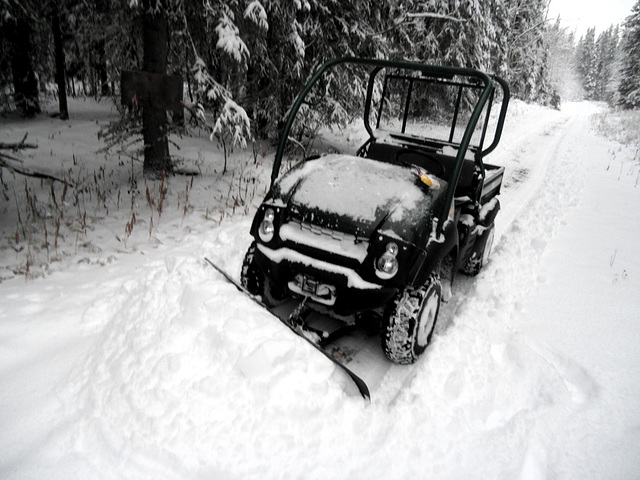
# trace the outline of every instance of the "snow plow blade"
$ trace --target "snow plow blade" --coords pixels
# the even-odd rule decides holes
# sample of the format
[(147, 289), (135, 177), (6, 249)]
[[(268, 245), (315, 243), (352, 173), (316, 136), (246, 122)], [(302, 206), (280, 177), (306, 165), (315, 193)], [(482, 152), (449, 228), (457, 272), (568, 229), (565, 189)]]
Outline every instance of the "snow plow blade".
[(351, 361), (350, 357), (341, 354), (335, 355), (336, 350), (325, 350), (333, 342), (331, 337), (318, 330), (310, 330), (305, 327), (305, 318), (314, 314), (305, 306), (306, 298), (300, 302), (287, 302), (274, 308), (270, 308), (258, 297), (252, 294), (223, 269), (205, 257), (205, 261), (217, 271), (230, 283), (247, 296), (255, 303), (268, 311), (288, 327), (297, 335), (305, 340), (348, 375), (354, 383), (362, 397), (370, 403), (371, 397), (369, 388), (364, 380), (347, 366), (339, 360), (341, 356), (344, 360)]

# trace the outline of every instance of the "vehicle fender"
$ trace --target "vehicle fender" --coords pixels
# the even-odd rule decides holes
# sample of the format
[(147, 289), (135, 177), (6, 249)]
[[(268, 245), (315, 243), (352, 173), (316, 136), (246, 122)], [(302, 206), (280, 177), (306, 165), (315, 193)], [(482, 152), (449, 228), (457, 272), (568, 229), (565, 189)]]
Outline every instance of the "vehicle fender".
[(498, 213), (500, 209), (500, 203), (498, 198), (494, 197), (482, 206), (479, 213), (478, 220), (478, 224), (487, 227), (493, 224)]
[(428, 242), (426, 248), (421, 252), (418, 259), (411, 272), (409, 284), (413, 287), (420, 287), (426, 282), (431, 274), (438, 268), (441, 263), (447, 256), (452, 255), (454, 259), (457, 257), (459, 238), (457, 229), (454, 221), (448, 221), (445, 225), (441, 237), (437, 238), (431, 237)]
[(484, 239), (483, 234), (490, 226), (494, 224), (497, 215), (500, 209), (500, 204), (497, 198), (495, 197), (483, 205), (474, 220), (474, 225), (467, 225), (462, 227), (465, 232), (462, 237), (462, 243), (459, 247), (459, 255), (456, 262), (456, 270), (462, 268), (473, 254), (479, 252), (484, 245)]

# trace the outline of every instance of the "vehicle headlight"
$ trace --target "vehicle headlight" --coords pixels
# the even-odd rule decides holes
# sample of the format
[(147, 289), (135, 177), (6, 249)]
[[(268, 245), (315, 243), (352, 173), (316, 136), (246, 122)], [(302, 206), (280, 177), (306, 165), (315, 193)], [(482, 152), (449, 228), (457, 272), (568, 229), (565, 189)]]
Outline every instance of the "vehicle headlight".
[(274, 224), (275, 214), (274, 210), (271, 208), (267, 208), (264, 213), (264, 216), (258, 230), (261, 241), (268, 242), (273, 239), (275, 232), (275, 228)]
[(396, 257), (399, 251), (399, 248), (397, 244), (393, 242), (389, 242), (385, 247), (385, 251), (378, 259), (376, 263), (376, 272), (377, 276), (383, 279), (390, 279), (398, 272), (399, 264)]

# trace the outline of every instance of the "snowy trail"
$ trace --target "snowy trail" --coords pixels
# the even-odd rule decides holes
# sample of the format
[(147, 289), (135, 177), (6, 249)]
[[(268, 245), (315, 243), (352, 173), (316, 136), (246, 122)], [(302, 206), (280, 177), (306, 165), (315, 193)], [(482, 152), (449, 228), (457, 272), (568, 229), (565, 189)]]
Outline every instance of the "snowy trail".
[[(587, 127), (587, 119), (576, 117), (570, 118), (559, 112), (550, 112), (551, 116), (535, 122), (526, 122), (526, 128), (524, 133), (509, 135), (510, 128), (519, 131), (523, 130), (521, 125), (506, 125), (504, 134), (506, 138), (499, 151), (491, 160), (506, 168), (504, 181), (500, 199), (502, 208), (500, 214), (499, 220), (496, 224), (496, 232), (495, 241), (497, 245), (504, 233), (525, 210), (540, 190), (557, 158), (561, 147), (572, 129), (578, 131)], [(509, 119), (516, 122), (518, 117)]]
[(495, 249), (491, 261), (476, 279), (458, 278), (449, 312), (440, 319), (432, 345), (410, 376), (388, 374), (368, 407), (333, 365), (214, 273), (201, 259), (207, 255), (237, 277), (248, 243), (249, 218), (239, 218), (187, 235), (178, 246), (159, 246), (102, 267), (83, 265), (26, 283), (19, 278), (0, 285), (0, 477), (10, 479), (102, 478), (106, 479), (349, 478), (632, 478), (640, 468), (637, 399), (640, 395), (639, 317), (640, 259), (634, 244), (640, 223), (639, 192), (633, 185), (638, 168), (621, 149), (615, 157), (611, 143), (589, 132), (589, 115), (596, 110), (590, 104), (565, 106), (563, 113), (515, 105), (494, 162), (506, 167)]
[[(443, 412), (438, 419), (428, 422), (437, 430), (446, 430), (455, 424), (456, 440), (467, 455), (457, 472), (454, 466), (449, 478), (463, 477), (467, 471), (483, 471), (482, 478), (546, 478), (548, 459), (544, 457), (544, 449), (531, 440), (537, 436), (536, 430), (550, 418), (564, 416), (582, 407), (577, 399), (590, 400), (596, 387), (593, 379), (570, 360), (558, 357), (543, 346), (529, 341), (527, 332), (512, 331), (513, 320), (519, 318), (529, 295), (540, 282), (539, 274), (540, 258), (548, 241), (561, 222), (567, 207), (575, 204), (582, 180), (579, 165), (573, 159), (574, 138), (588, 128), (588, 117), (574, 117), (545, 142), (536, 145), (536, 136), (529, 137), (522, 158), (535, 166), (536, 174), (528, 177), (526, 183), (518, 188), (517, 195), (510, 191), (501, 199), (504, 206), (499, 218), (501, 232), (491, 262), (475, 282), (463, 282), (464, 296), (457, 308), (451, 325), (443, 333), (441, 324), (437, 340), (411, 386), (402, 395), (410, 399), (436, 385), (434, 411)], [(505, 463), (483, 464), (482, 458), (499, 455)], [(451, 458), (441, 451), (445, 459), (440, 468), (450, 467)], [(437, 465), (432, 473), (437, 476)]]
[[(524, 156), (534, 162), (545, 157), (548, 164), (545, 175), (535, 181), (540, 186), (530, 194), (507, 204), (499, 219), (514, 218), (504, 229), (491, 263), (465, 291), (467, 299), (461, 301), (452, 325), (440, 334), (410, 389), (402, 393), (411, 402), (435, 385), (441, 416), (436, 422), (438, 432), (448, 427), (447, 422), (455, 423), (468, 458), (464, 458), (458, 471), (450, 471), (450, 456), (441, 467), (449, 469), (448, 478), (459, 478), (469, 471), (483, 471), (482, 478), (547, 478), (551, 476), (575, 478), (601, 478), (611, 476), (611, 465), (618, 469), (621, 478), (631, 478), (637, 470), (640, 455), (633, 453), (639, 432), (625, 429), (618, 418), (606, 420), (613, 405), (625, 412), (623, 423), (637, 424), (636, 399), (640, 389), (633, 387), (632, 394), (610, 356), (620, 357), (624, 370), (640, 334), (637, 324), (639, 300), (630, 283), (613, 288), (605, 282), (606, 297), (589, 278), (589, 267), (602, 271), (603, 264), (591, 265), (588, 255), (594, 255), (603, 245), (589, 240), (594, 233), (591, 210), (577, 210), (584, 220), (583, 230), (550, 262), (545, 260), (556, 231), (567, 224), (566, 216), (584, 203), (593, 205), (600, 202), (584, 188), (585, 176), (597, 182), (608, 169), (606, 159), (612, 154), (602, 140), (589, 135), (588, 111), (578, 110), (583, 115), (575, 116), (541, 149), (554, 155), (540, 158), (536, 146)], [(624, 211), (629, 223), (620, 222), (616, 243), (624, 243), (627, 259), (635, 267), (637, 287), (638, 255), (628, 228), (640, 219), (637, 210), (625, 211), (625, 202), (618, 199), (619, 205), (610, 211)], [(502, 455), (511, 469), (500, 463), (488, 467), (481, 459)], [(637, 305), (635, 310), (612, 313), (609, 303)], [(633, 379), (640, 378), (637, 355), (629, 373)], [(620, 330), (604, 333), (602, 323), (606, 319)], [(594, 334), (583, 340), (582, 334), (588, 331)], [(604, 349), (598, 340), (607, 337)], [(626, 184), (632, 186), (632, 175)], [(605, 437), (605, 445), (597, 445)]]

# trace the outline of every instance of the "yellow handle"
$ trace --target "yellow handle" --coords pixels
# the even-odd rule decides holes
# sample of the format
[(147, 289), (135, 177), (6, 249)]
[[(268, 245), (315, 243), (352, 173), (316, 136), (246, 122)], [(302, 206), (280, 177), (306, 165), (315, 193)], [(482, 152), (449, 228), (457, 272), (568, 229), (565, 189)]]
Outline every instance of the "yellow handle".
[(425, 174), (421, 174), (420, 177), (421, 181), (430, 187), (433, 186), (433, 182), (430, 177)]

